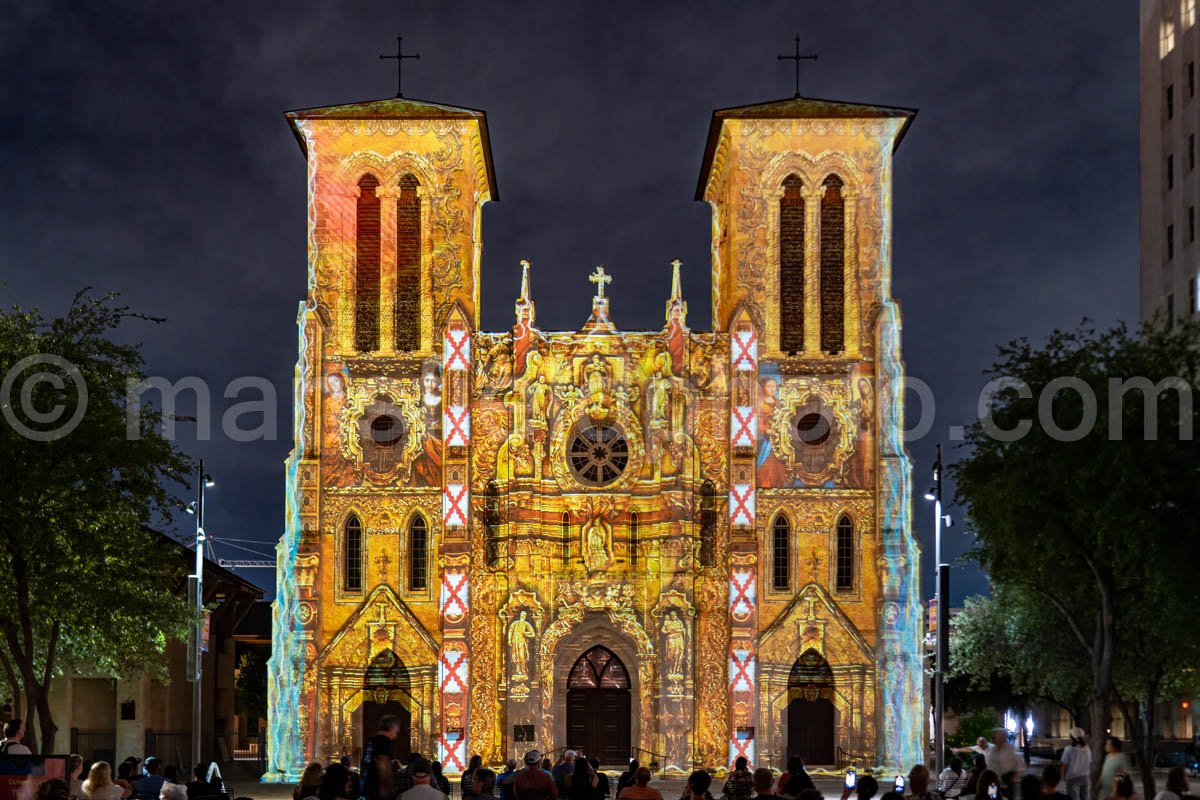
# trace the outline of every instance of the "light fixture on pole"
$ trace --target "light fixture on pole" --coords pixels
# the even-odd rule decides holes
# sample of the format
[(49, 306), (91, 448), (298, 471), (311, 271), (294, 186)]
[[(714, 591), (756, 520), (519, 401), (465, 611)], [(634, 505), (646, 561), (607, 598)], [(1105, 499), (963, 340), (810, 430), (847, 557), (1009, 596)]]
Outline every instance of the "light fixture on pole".
[(948, 628), (949, 612), (949, 565), (942, 562), (941, 537), (943, 525), (950, 528), (953, 524), (949, 515), (944, 514), (942, 508), (942, 459), (940, 443), (936, 448), (936, 455), (933, 471), (933, 485), (925, 495), (925, 499), (934, 502), (935, 520), (935, 554), (936, 574), (935, 593), (936, 625), (936, 641), (934, 683), (934, 760), (935, 774), (940, 775), (944, 768), (945, 741), (944, 722), (945, 713), (944, 700), (944, 682), (948, 659), (949, 632)]
[(202, 675), (203, 638), (205, 621), (203, 591), (204, 545), (206, 538), (204, 527), (204, 496), (206, 488), (212, 488), (216, 483), (204, 472), (204, 463), (201, 458), (197, 467), (197, 498), (184, 509), (195, 517), (195, 561), (194, 574), (189, 577), (189, 599), (196, 615), (196, 620), (189, 648), (189, 679), (193, 681), (192, 736), (192, 769), (200, 763), (201, 753), (203, 688)]

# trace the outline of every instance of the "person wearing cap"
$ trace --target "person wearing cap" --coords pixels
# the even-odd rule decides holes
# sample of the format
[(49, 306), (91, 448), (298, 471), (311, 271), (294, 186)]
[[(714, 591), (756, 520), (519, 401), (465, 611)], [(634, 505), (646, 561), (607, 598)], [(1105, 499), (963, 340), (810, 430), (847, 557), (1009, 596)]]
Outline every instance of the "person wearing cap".
[(992, 745), (985, 756), (987, 767), (1000, 777), (1007, 795), (1011, 797), (1014, 793), (1016, 780), (1021, 771), (1022, 765), (1021, 760), (1015, 749), (1008, 741), (1008, 734), (1005, 728), (998, 727), (993, 730)]
[(160, 763), (156, 757), (148, 756), (142, 764), (146, 774), (137, 781), (134, 787), (136, 797), (140, 800), (158, 800), (161, 792), (162, 787), (166, 780), (161, 774)]
[(1090, 796), (1092, 753), (1087, 741), (1087, 734), (1079, 727), (1074, 727), (1069, 731), (1070, 743), (1064, 748), (1061, 761), (1065, 775), (1065, 792), (1073, 800), (1089, 800)]
[(409, 764), (408, 770), (412, 778), (412, 787), (400, 795), (401, 800), (447, 800), (447, 796), (432, 785), (432, 766), (428, 759), (421, 757)]
[(513, 779), (513, 793), (515, 800), (558, 800), (559, 795), (558, 789), (552, 775), (542, 768), (542, 755), (536, 748), (526, 753), (524, 757), (525, 768), (518, 772)]

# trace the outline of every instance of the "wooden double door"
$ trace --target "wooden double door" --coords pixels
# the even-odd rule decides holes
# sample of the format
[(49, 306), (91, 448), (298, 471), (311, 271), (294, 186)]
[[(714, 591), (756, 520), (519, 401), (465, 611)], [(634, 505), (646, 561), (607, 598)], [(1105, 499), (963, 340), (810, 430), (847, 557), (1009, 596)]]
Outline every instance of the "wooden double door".
[(632, 698), (628, 673), (619, 658), (605, 647), (595, 646), (578, 659), (570, 673), (566, 700), (567, 714), (566, 726), (567, 746), (583, 752), (587, 757), (596, 757), (604, 766), (627, 765), (631, 751), (631, 716)]
[(837, 764), (835, 746), (835, 711), (832, 701), (821, 698), (812, 701), (801, 699), (793, 699), (787, 707), (787, 745), (788, 755), (797, 755), (803, 758), (807, 765), (833, 765)]

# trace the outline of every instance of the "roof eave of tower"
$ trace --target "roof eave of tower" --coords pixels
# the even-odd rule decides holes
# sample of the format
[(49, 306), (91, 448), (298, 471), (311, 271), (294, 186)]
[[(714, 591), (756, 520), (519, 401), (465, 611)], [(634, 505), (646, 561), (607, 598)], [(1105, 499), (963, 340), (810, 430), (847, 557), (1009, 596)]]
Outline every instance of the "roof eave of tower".
[(491, 201), (499, 201), (498, 188), (495, 174), (486, 115), (483, 110), (452, 106), (415, 99), (389, 98), (329, 106), (299, 109), (283, 112), (306, 158), (307, 154), (304, 137), (298, 125), (299, 120), (344, 119), (473, 119), (477, 121), (485, 161)]
[(893, 153), (897, 149), (917, 112), (916, 108), (862, 104), (818, 98), (796, 97), (715, 110), (712, 115), (695, 200), (704, 201), (704, 195), (724, 120), (729, 119), (864, 119), (897, 118), (903, 122), (893, 142)]

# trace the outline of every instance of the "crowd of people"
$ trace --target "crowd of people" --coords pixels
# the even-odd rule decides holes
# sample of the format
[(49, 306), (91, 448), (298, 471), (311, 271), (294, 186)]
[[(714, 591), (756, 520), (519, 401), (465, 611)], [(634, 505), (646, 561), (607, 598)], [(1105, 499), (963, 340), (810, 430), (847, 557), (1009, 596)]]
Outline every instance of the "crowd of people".
[[(144, 760), (131, 756), (118, 765), (115, 776), (111, 764), (100, 759), (87, 765), (81, 755), (73, 754), (68, 757), (66, 780), (52, 779), (41, 782), (38, 787), (38, 800), (229, 800), (217, 765), (197, 765), (192, 781), (182, 782), (178, 770), (174, 765), (164, 765), (153, 755)], [(0, 742), (0, 756), (32, 755), (30, 749), (23, 743), (24, 725), (21, 719), (11, 719), (3, 725), (3, 738)]]

